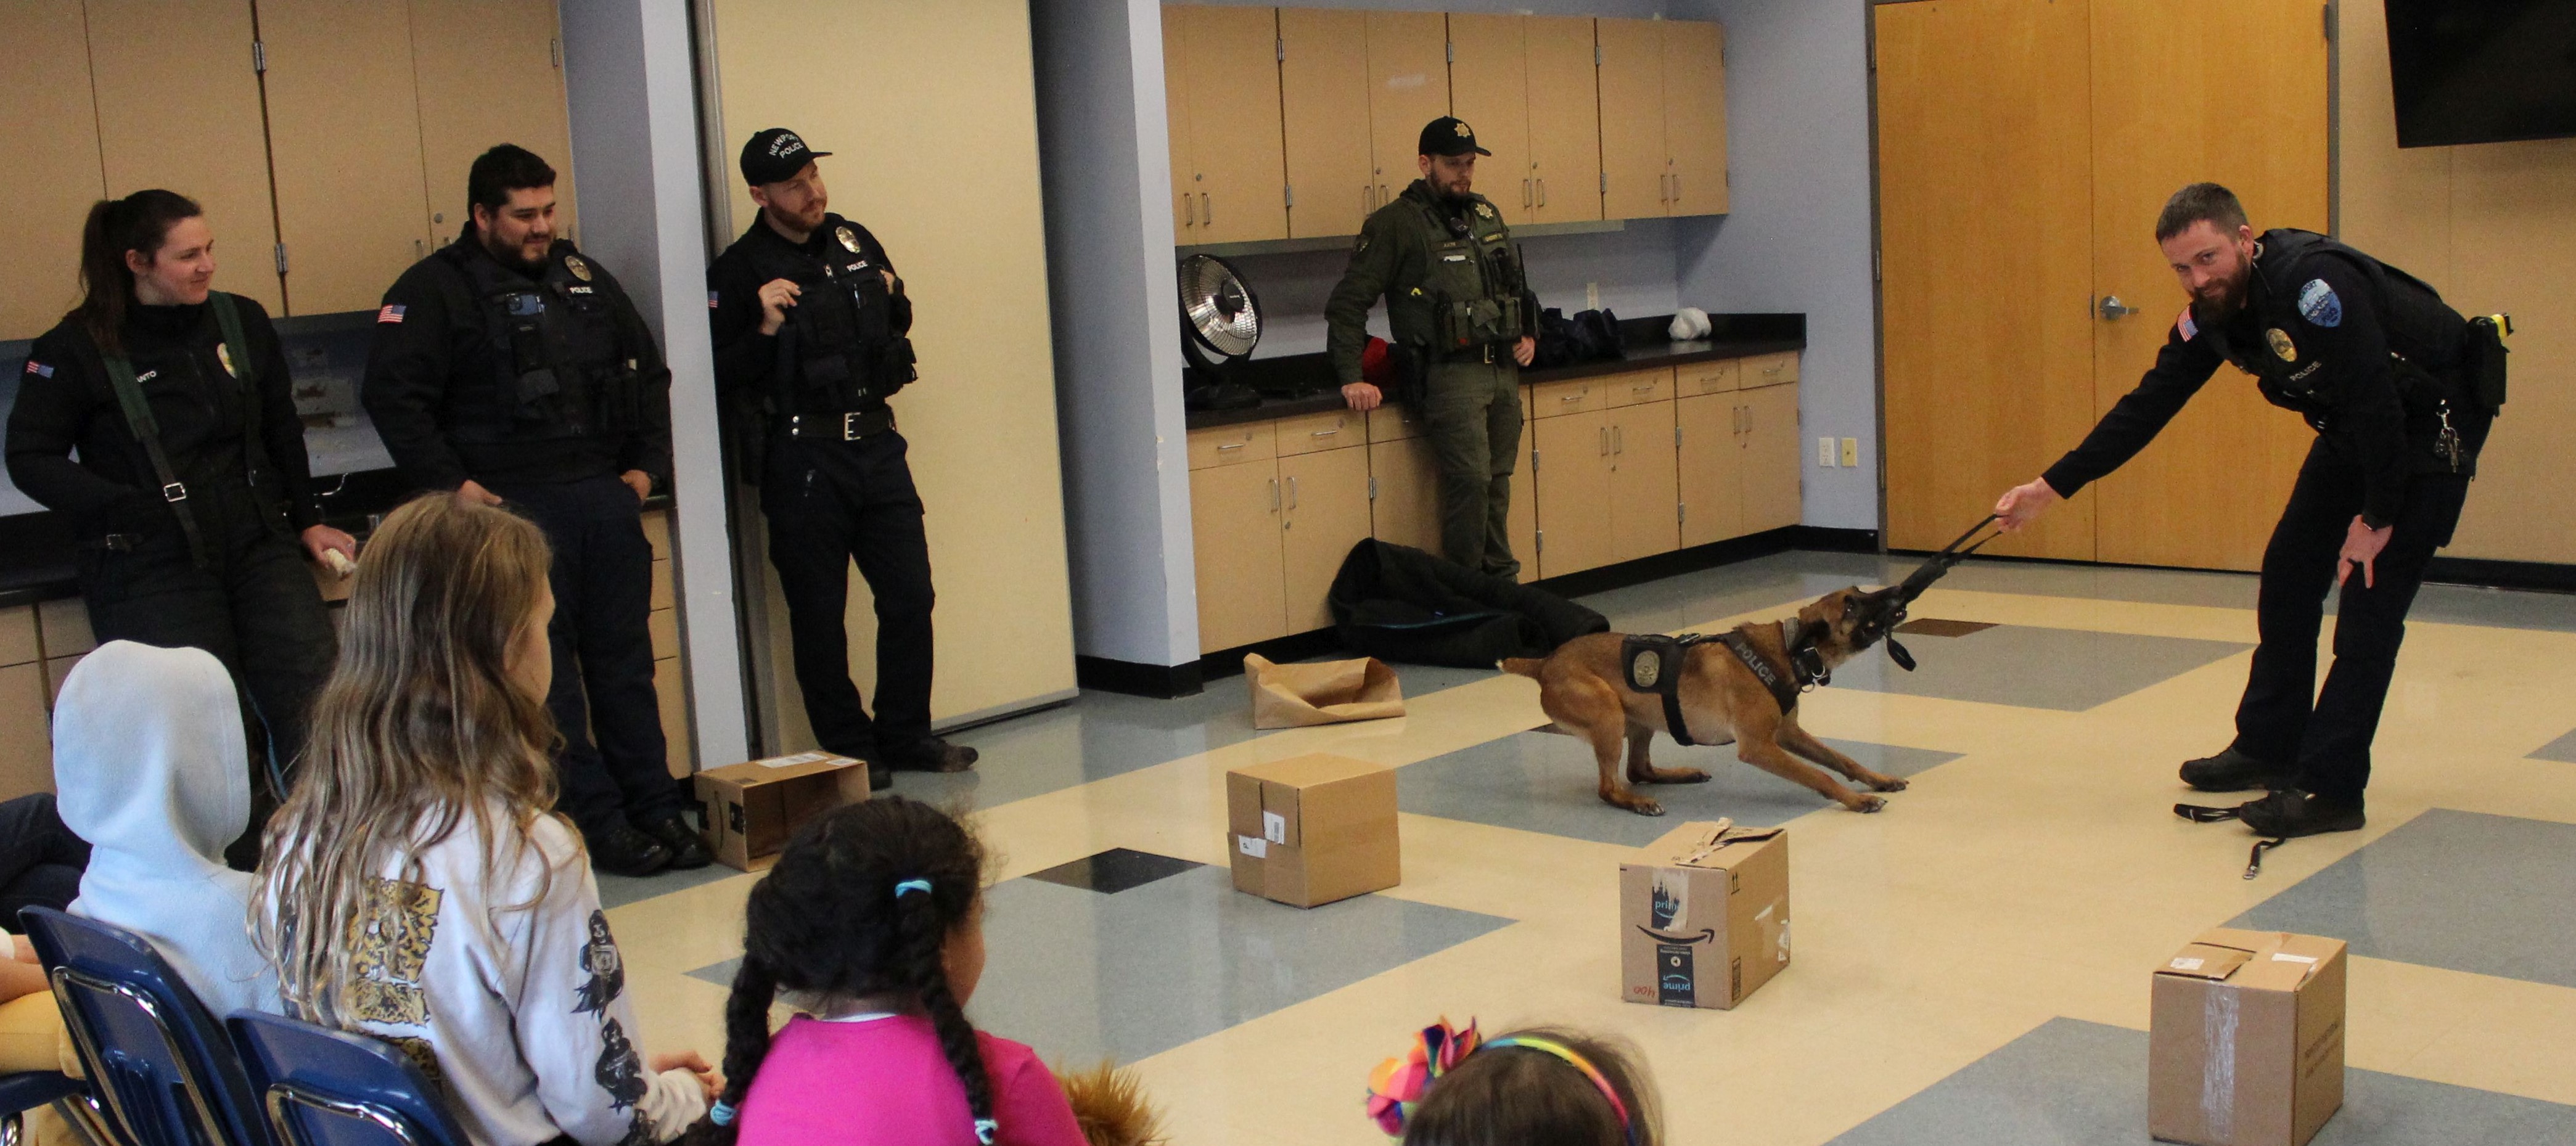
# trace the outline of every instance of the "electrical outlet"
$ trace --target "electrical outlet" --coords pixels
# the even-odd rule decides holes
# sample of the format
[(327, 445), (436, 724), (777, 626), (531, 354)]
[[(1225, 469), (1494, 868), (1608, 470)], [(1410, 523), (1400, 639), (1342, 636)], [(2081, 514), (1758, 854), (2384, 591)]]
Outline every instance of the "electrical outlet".
[(1588, 281), (1586, 285), (1586, 310), (1600, 310), (1600, 302), (1599, 285), (1597, 281)]
[(1821, 436), (1818, 440), (1817, 455), (1817, 464), (1825, 469), (1837, 466), (1835, 438)]
[(1857, 438), (1851, 437), (1843, 437), (1841, 441), (1840, 449), (1841, 453), (1841, 465), (1845, 467), (1857, 467), (1859, 463), (1859, 444)]

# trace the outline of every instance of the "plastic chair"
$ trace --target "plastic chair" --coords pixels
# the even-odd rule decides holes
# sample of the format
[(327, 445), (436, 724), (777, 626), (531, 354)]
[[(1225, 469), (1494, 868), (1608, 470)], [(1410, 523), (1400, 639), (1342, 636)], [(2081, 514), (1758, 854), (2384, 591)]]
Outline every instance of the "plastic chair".
[(29, 1071), (0, 1075), (0, 1113), (0, 1141), (0, 1146), (17, 1146), (25, 1140), (21, 1116), (27, 1111), (54, 1104), (67, 1121), (79, 1125), (82, 1120), (79, 1114), (67, 1107), (80, 1101), (84, 1088), (80, 1081), (58, 1072), (46, 1071)]
[(20, 913), (27, 935), (49, 975), (84, 1068), (106, 1107), (111, 1129), (126, 1146), (271, 1146), (229, 1039), (204, 1006), (148, 941), (124, 930), (48, 908), (30, 907)]
[(226, 1022), (252, 1088), (262, 1097), (273, 1139), (282, 1146), (471, 1146), (470, 1140), (442, 1103), (416, 1062), (383, 1040), (264, 1013), (240, 1010)]

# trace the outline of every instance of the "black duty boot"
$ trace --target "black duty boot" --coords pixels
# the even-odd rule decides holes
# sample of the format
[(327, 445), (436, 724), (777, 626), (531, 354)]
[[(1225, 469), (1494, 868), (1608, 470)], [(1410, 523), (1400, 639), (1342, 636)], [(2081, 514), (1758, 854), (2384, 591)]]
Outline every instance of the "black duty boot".
[(2259, 789), (2277, 789), (2289, 786), (2296, 778), (2292, 768), (2272, 764), (2245, 754), (2231, 746), (2216, 756), (2188, 761), (2180, 768), (2180, 779), (2194, 789), (2211, 792), (2229, 792)]
[(649, 876), (670, 866), (673, 853), (653, 837), (621, 821), (610, 828), (594, 833), (585, 833), (585, 840), (595, 870), (621, 876), (634, 877)]
[(639, 824), (640, 830), (664, 847), (671, 855), (667, 866), (673, 870), (691, 870), (705, 867), (712, 862), (712, 856), (699, 833), (689, 827), (680, 813), (673, 813)]
[(2290, 838), (2326, 833), (2359, 830), (2365, 823), (2363, 798), (2334, 799), (2311, 794), (2295, 787), (2283, 786), (2263, 798), (2241, 805), (2237, 817), (2256, 833), (2266, 836)]
[(946, 773), (961, 772), (971, 769), (981, 756), (975, 748), (950, 743), (935, 736), (910, 752), (890, 756), (889, 763), (895, 769)]

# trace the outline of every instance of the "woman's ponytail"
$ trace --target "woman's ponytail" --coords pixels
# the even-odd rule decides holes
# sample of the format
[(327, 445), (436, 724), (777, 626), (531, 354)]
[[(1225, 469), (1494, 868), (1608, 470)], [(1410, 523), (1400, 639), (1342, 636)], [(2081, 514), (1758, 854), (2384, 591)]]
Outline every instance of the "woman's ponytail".
[(86, 217), (82, 233), (80, 275), (83, 298), (75, 313), (102, 355), (121, 355), (121, 329), (135, 295), (134, 276), (124, 257), (129, 250), (157, 254), (173, 224), (203, 214), (197, 202), (171, 191), (150, 188), (119, 199), (95, 201)]

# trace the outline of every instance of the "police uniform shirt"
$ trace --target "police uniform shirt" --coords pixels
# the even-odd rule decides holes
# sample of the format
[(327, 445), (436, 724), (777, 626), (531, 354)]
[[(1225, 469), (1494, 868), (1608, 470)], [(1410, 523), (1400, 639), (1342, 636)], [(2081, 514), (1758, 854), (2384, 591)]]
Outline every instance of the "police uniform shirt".
[[(212, 492), (213, 484), (245, 482), (245, 399), (256, 401), (262, 497), (296, 532), (322, 521), (282, 346), (262, 306), (250, 298), (235, 295), (256, 392), (245, 396), (210, 305), (130, 306), (121, 334), (173, 467), (195, 492)], [(19, 393), (8, 423), (6, 450), (8, 475), (28, 497), (75, 522), (110, 532), (146, 532), (171, 522), (172, 513), (158, 492), (160, 482), (129, 428), (98, 349), (75, 315), (36, 339), (20, 375)]]
[(2266, 399), (2302, 412), (2335, 449), (2364, 473), (2364, 520), (2373, 528), (2387, 526), (2399, 512), (2410, 472), (2435, 472), (2415, 454), (2431, 454), (2429, 443), (2411, 444), (2406, 410), (2399, 397), (2386, 324), (2370, 274), (2342, 255), (2314, 249), (2284, 265), (2267, 266), (2259, 254), (2242, 311), (2218, 324), (2205, 324), (2197, 305), (2187, 307), (2174, 322), (2154, 364), (2080, 444), (2042, 474), (2051, 488), (2066, 498), (2122, 465), (2147, 445), (2224, 362), (2236, 361), (2320, 397), (2323, 407), (2285, 402), (2274, 386), (2264, 383)]
[(889, 273), (896, 273), (884, 248), (864, 226), (829, 213), (803, 244), (792, 242), (761, 218), (756, 217), (743, 235), (713, 262), (709, 269), (711, 328), (717, 386), (732, 402), (756, 401), (764, 394), (776, 361), (778, 335), (760, 333), (763, 311), (759, 297), (760, 288), (779, 275), (763, 273), (763, 264), (774, 265), (780, 254), (792, 254), (820, 267), (826, 260), (850, 256), (838, 237), (844, 227), (854, 236), (858, 258)]
[[(498, 263), (470, 230), (467, 235), (409, 268), (386, 293), (376, 319), (361, 399), (399, 470), (419, 489), (453, 490), (465, 481), (559, 483), (640, 469), (666, 488), (671, 475), (670, 374), (653, 336), (621, 285), (594, 259), (579, 255), (591, 277), (585, 284), (608, 298), (619, 343), (634, 361), (636, 415), (628, 427), (593, 426), (584, 436), (529, 442), (458, 443), (450, 432), (469, 420), (493, 417), (499, 403), (492, 338), (487, 331), (484, 307), (464, 267), (465, 259)], [(575, 254), (571, 243), (557, 239), (548, 259)], [(524, 272), (502, 265), (505, 273), (537, 283)]]
[[(1390, 342), (1435, 341), (1431, 303), (1405, 293), (1432, 284), (1434, 248), (1453, 244), (1475, 261), (1472, 282), (1479, 283), (1486, 298), (1508, 289), (1508, 283), (1497, 282), (1497, 263), (1518, 258), (1509, 245), (1509, 232), (1488, 199), (1476, 193), (1454, 201), (1417, 178), (1394, 200), (1367, 217), (1346, 270), (1326, 302), (1327, 352), (1339, 385), (1362, 381), (1361, 358), (1367, 339), (1367, 313), (1382, 295), (1388, 298)], [(1525, 301), (1521, 335), (1533, 334), (1536, 308)], [(1441, 228), (1437, 234), (1427, 232), (1423, 216), (1426, 206)]]

